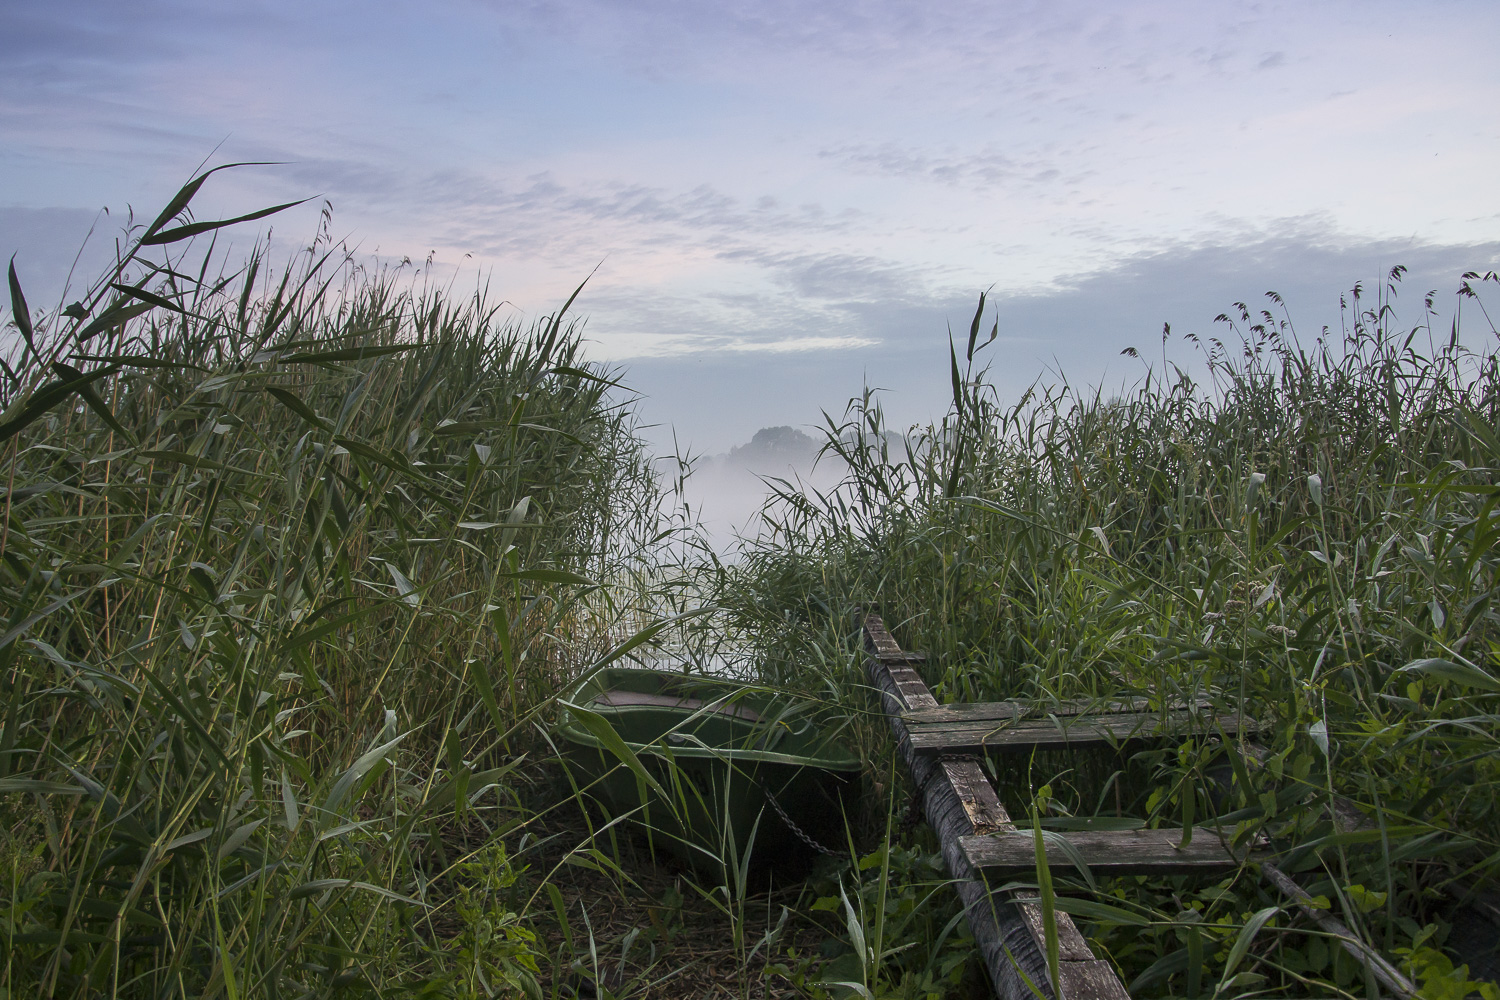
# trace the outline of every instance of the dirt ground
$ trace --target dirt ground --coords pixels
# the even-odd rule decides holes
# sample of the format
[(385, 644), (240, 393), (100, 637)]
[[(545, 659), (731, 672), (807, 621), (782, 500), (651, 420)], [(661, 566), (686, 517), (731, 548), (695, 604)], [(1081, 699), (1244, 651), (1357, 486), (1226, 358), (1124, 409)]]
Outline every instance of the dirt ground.
[[(615, 997), (790, 998), (803, 995), (767, 965), (785, 961), (788, 946), (803, 954), (816, 954), (824, 932), (796, 917), (802, 887), (796, 884), (780, 889), (772, 887), (749, 895), (741, 908), (725, 906), (723, 891), (707, 886), (702, 875), (664, 858), (654, 864), (640, 845), (627, 845), (622, 860), (632, 884), (623, 884), (619, 876), (568, 864), (558, 872), (557, 883), (567, 907), (574, 942), (571, 968), (560, 960), (552, 971), (564, 977), (559, 995), (586, 997), (605, 995), (593, 987), (596, 979)], [(555, 926), (541, 930), (552, 954), (564, 954), (569, 950), (562, 929)], [(785, 907), (789, 916), (776, 933)]]
[[(653, 855), (643, 837), (624, 827), (590, 839), (587, 819), (569, 801), (501, 836), (517, 869), (524, 869), (516, 888), (515, 910), (529, 897), (525, 923), (536, 935), (543, 997), (567, 1000), (630, 1000), (637, 998), (713, 1000), (780, 1000), (808, 995), (770, 966), (782, 965), (794, 973), (800, 966), (809, 980), (817, 980), (816, 964), (838, 942), (812, 919), (830, 914), (811, 914), (807, 881), (819, 862), (817, 855), (778, 858), (775, 865), (753, 869), (742, 902), (729, 899), (720, 875), (696, 870), (665, 850)], [(442, 837), (450, 859), (468, 856), (490, 839), (482, 823), (444, 830)], [(458, 935), (456, 916), (446, 908), (433, 928), (440, 937)], [(556, 915), (559, 902), (545, 888), (546, 882), (556, 888), (568, 924), (564, 928)]]

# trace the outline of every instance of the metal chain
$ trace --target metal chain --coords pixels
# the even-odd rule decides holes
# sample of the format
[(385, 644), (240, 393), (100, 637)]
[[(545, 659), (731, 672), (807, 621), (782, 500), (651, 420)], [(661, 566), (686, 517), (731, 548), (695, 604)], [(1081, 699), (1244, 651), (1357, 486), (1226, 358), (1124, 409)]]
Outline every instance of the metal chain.
[(807, 845), (818, 852), (831, 857), (841, 857), (842, 853), (830, 849), (814, 839), (793, 820), (782, 808), (771, 793), (763, 785), (763, 789), (766, 793), (765, 798), (777, 815), (795, 835)]

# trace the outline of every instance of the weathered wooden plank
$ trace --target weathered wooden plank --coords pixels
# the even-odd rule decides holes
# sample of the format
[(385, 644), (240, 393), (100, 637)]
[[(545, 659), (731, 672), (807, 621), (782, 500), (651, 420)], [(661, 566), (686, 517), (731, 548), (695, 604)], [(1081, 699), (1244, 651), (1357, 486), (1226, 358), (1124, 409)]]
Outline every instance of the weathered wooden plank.
[[(928, 725), (946, 723), (972, 723), (1053, 716), (1066, 717), (1123, 713), (1150, 713), (1159, 709), (1147, 697), (1129, 697), (1109, 700), (1079, 699), (1056, 704), (1016, 701), (987, 702), (940, 705), (935, 708), (915, 710), (903, 713), (903, 720), (910, 725)], [(1178, 702), (1167, 705), (1168, 710), (1204, 710), (1212, 707), (1210, 699), (1200, 698), (1188, 703)]]
[(907, 723), (913, 750), (920, 754), (954, 753), (965, 754), (1023, 752), (1033, 749), (1078, 748), (1153, 739), (1175, 739), (1194, 734), (1215, 735), (1221, 731), (1230, 736), (1259, 728), (1255, 720), (1236, 714), (1204, 716), (1182, 711), (1165, 713), (1127, 712), (1105, 715), (1078, 716), (1071, 719), (1024, 719), (995, 721), (923, 723), (902, 719)]
[(886, 671), (894, 683), (904, 703), (914, 709), (928, 709), (937, 707), (938, 703), (919, 674), (910, 667), (886, 664)]
[(926, 653), (921, 652), (899, 651), (877, 652), (872, 654), (887, 664), (898, 663), (925, 663), (928, 657)]
[[(1222, 844), (1215, 830), (1199, 827), (1186, 847), (1178, 847), (1182, 834), (1180, 829), (1113, 831), (1078, 831), (1055, 835), (1065, 837), (1094, 875), (1209, 873), (1236, 869), (1245, 859)], [(1030, 830), (960, 838), (960, 845), (970, 865), (1000, 879), (1036, 872), (1034, 839)], [(1049, 868), (1073, 868), (1073, 861), (1059, 846), (1047, 844), (1046, 852)]]
[(1065, 1000), (1087, 997), (1102, 1000), (1129, 1000), (1128, 993), (1109, 962), (1097, 959), (1084, 961), (1065, 961), (1060, 963), (1059, 974), (1059, 984)]
[[(865, 624), (870, 676), (880, 696), (900, 752), (920, 792), (926, 818), (938, 836), (942, 851), (997, 995), (1005, 1000), (1037, 1000), (1031, 984), (1047, 998), (1052, 994), (1044, 953), (1020, 907), (1009, 894), (990, 891), (964, 856), (959, 844), (961, 837), (979, 832), (1013, 830), (1013, 826), (976, 757), (938, 758), (914, 755), (900, 713), (905, 710), (935, 707), (937, 703), (917, 673), (895, 656), (900, 650), (877, 616), (869, 615)], [(1066, 914), (1058, 914), (1058, 934), (1070, 941), (1069, 954), (1077, 959), (1060, 961), (1058, 972), (1064, 1000), (1125, 1000), (1126, 993), (1108, 963), (1096, 960)]]
[[(1060, 960), (1067, 962), (1092, 961), (1094, 957), (1086, 941), (1070, 920), (1065, 927), (1059, 924), (1057, 928), (1058, 934)], [(1040, 902), (1022, 899), (1017, 901), (1017, 906), (1023, 918), (1037, 940), (1041, 941), (1045, 939), (1044, 918)]]
[(977, 758), (940, 761), (940, 767), (963, 807), (975, 834), (997, 833), (1014, 830), (1015, 826), (999, 799)]
[(864, 631), (867, 650), (874, 656), (881, 659), (900, 658), (905, 654), (878, 616), (869, 614), (864, 621)]

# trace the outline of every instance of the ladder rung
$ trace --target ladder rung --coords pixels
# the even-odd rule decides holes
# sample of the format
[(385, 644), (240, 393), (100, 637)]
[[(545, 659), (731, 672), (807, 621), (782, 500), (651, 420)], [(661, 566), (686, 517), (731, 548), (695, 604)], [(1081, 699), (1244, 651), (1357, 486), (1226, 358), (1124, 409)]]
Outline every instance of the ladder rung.
[[(1182, 829), (1111, 831), (1081, 831), (1048, 835), (1065, 837), (1095, 875), (1208, 873), (1235, 869), (1245, 861), (1245, 852), (1233, 853), (1222, 844), (1215, 829), (1199, 826), (1187, 847), (1178, 847), (1182, 837)], [(1023, 875), (1036, 871), (1035, 845), (1031, 830), (959, 837), (961, 849), (971, 865), (1001, 878)], [(1048, 867), (1074, 868), (1073, 860), (1056, 844), (1046, 844)]]
[(1157, 739), (1177, 739), (1193, 735), (1235, 734), (1260, 728), (1254, 719), (1238, 714), (1209, 715), (1186, 711), (1166, 712), (1126, 712), (1057, 718), (1007, 719), (974, 719), (962, 721), (922, 721), (926, 712), (904, 714), (913, 750), (919, 753), (999, 753), (1063, 747), (1085, 747)]
[[(1054, 704), (1011, 700), (1007, 701), (951, 704), (905, 712), (901, 718), (908, 724), (971, 723), (1029, 718), (1043, 719), (1049, 716), (1066, 717), (1128, 713), (1153, 713), (1163, 707), (1142, 696), (1128, 696), (1109, 700), (1093, 699), (1078, 699)], [(1187, 702), (1177, 701), (1163, 706), (1170, 711), (1195, 710), (1202, 712), (1211, 708), (1212, 704), (1206, 697)]]

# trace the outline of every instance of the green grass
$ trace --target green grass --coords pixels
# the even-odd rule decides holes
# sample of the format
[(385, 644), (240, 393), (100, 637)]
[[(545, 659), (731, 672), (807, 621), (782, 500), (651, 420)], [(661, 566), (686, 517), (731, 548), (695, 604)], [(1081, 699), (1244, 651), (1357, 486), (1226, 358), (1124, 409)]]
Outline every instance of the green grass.
[[(1002, 802), (1043, 829), (1099, 814), (1168, 827), (1219, 820), (1232, 837), (1307, 847), (1281, 864), (1358, 935), (1440, 997), (1469, 989), (1444, 950), (1456, 888), (1496, 875), (1500, 702), (1500, 362), (1481, 294), (1495, 276), (1466, 276), (1460, 330), (1433, 331), (1430, 300), (1411, 328), (1400, 326), (1399, 270), (1373, 294), (1351, 293), (1344, 330), (1300, 342), (1284, 319), (1238, 306), (1218, 340), (1189, 339), (1201, 382), (1167, 362), (1120, 397), (1041, 383), (1017, 403), (1002, 401), (985, 379), (982, 300), (966, 344), (954, 345), (952, 407), (934, 427), (893, 429), (869, 392), (826, 428), (826, 444), (851, 470), (837, 492), (776, 497), (767, 515), (775, 530), (725, 565), (672, 509), (609, 372), (584, 360), (567, 310), (520, 327), (486, 302), (363, 268), (321, 237), (288, 267), (273, 268), (263, 246), (231, 271), (187, 211), (200, 176), (151, 224), (132, 228), (120, 264), (65, 310), (33, 315), (12, 277), (13, 348), (0, 375), (0, 879), (0, 996), (554, 996), (617, 965), (615, 990), (663, 994), (680, 928), (661, 915), (701, 903), (741, 965), (765, 961), (809, 997), (850, 981), (877, 998), (975, 995), (971, 942), (865, 684), (858, 612), (878, 609), (906, 648), (927, 650), (927, 681), (941, 701), (1204, 696), (1269, 721), (1267, 761), (1253, 768), (1235, 741), (1114, 756), (1058, 753), (993, 766)], [(546, 734), (559, 689), (636, 635), (706, 661), (719, 648), (749, 659), (765, 683), (813, 695), (848, 712), (871, 795), (848, 831), (850, 860), (813, 869), (795, 913), (776, 919), (737, 863), (721, 886), (682, 878), (611, 940), (594, 934), (632, 902), (631, 841), (571, 804)], [(1226, 879), (1114, 878), (1090, 887), (1052, 869), (1051, 892), (1139, 996), (1364, 995), (1364, 972), (1248, 867)], [(1329, 818), (1333, 795), (1355, 801), (1378, 833), (1342, 837)], [(561, 891), (568, 864), (594, 879), (588, 894)], [(760, 987), (743, 967), (732, 987), (746, 997)], [(649, 966), (631, 980), (626, 956), (646, 952)]]
[[(485, 300), (404, 287), (399, 274), (366, 272), (318, 242), (292, 268), (271, 276), (263, 248), (232, 274), (177, 228), (197, 181), (151, 227), (135, 228), (125, 261), (67, 313), (27, 322), (0, 395), (6, 494), (0, 552), (0, 678), (4, 682), (0, 742), (0, 875), (9, 885), (0, 919), (0, 995), (295, 996), (358, 988), (472, 994), (473, 963), (512, 953), (496, 984), (528, 979), (526, 933), (513, 916), (497, 918), (489, 958), (433, 930), (450, 914), (494, 909), (466, 888), (477, 863), (496, 886), (509, 885), (504, 858), (455, 856), (451, 828), (507, 822), (526, 785), (524, 754), (539, 745), (532, 724), (636, 598), (627, 586), (658, 529), (656, 483), (626, 411), (610, 398), (609, 373), (583, 361), (563, 311), (525, 328), (503, 321)], [(30, 320), (14, 280), (15, 318)]]
[[(1268, 766), (1232, 780), (1236, 745), (1143, 752), (1130, 759), (1065, 753), (997, 768), (1002, 800), (1021, 816), (1038, 797), (1049, 817), (1119, 814), (1166, 827), (1222, 814), (1237, 840), (1264, 833), (1277, 845), (1317, 844), (1291, 862), (1305, 884), (1374, 947), (1437, 977), (1451, 892), (1493, 876), (1500, 865), (1500, 608), (1494, 604), (1500, 577), (1500, 363), (1478, 289), (1497, 276), (1466, 275), (1460, 301), (1480, 348), (1430, 330), (1431, 299), (1414, 330), (1397, 327), (1398, 268), (1372, 300), (1359, 288), (1349, 295), (1345, 329), (1300, 343), (1287, 321), (1239, 307), (1219, 340), (1189, 338), (1207, 375), (1201, 384), (1174, 365), (1120, 397), (1040, 384), (1014, 405), (1002, 402), (983, 377), (980, 304), (968, 344), (954, 346), (952, 408), (941, 424), (892, 437), (876, 399), (867, 394), (827, 427), (827, 446), (853, 470), (837, 494), (780, 497), (776, 533), (753, 546), (740, 566), (721, 571), (716, 596), (739, 631), (759, 637), (770, 678), (803, 686), (820, 683), (861, 705), (858, 608), (879, 610), (905, 647), (928, 651), (927, 680), (941, 702), (1023, 697), (1041, 702), (1141, 693), (1164, 701), (1205, 695), (1270, 722)], [(1246, 869), (1229, 880), (1113, 879), (1101, 897), (1149, 917), (1150, 931), (1095, 921), (1085, 929), (1141, 995), (1209, 991), (1240, 927), (1279, 898)], [(1315, 995), (1363, 992), (1361, 970), (1289, 912), (1257, 935), (1229, 990)], [(1327, 812), (1331, 795), (1353, 799), (1381, 833), (1339, 837)]]

